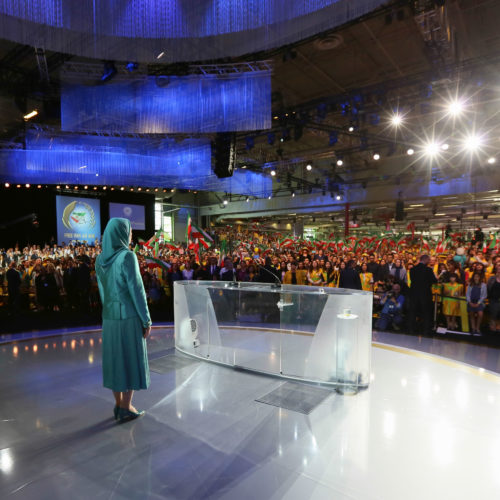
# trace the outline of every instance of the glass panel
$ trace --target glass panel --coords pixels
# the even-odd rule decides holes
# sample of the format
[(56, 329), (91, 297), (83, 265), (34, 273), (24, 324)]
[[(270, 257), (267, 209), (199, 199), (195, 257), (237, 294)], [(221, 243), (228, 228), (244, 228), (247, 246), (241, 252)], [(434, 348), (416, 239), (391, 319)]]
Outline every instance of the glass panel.
[(353, 390), (369, 384), (370, 369), (372, 293), (328, 288), (323, 289), (291, 285), (276, 288), (272, 285), (248, 283), (185, 281), (175, 283), (175, 319), (176, 347), (185, 352), (205, 359), (251, 370), (303, 380), (330, 384)]

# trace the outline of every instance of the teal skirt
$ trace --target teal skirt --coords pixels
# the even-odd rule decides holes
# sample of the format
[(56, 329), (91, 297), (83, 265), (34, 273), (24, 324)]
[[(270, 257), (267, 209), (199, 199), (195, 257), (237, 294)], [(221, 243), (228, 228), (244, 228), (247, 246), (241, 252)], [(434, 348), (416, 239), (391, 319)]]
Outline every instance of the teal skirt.
[(117, 392), (121, 392), (133, 390), (147, 389), (150, 384), (150, 378), (146, 342), (143, 336), (143, 329), (139, 317), (117, 320), (103, 320), (102, 337), (102, 354), (103, 386)]

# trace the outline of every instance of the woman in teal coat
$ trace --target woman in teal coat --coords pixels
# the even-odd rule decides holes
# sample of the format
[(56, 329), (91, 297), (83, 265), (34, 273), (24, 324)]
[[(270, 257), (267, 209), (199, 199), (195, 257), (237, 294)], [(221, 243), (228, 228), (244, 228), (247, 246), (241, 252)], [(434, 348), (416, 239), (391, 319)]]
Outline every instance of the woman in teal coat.
[(103, 235), (102, 252), (96, 259), (96, 272), (103, 309), (102, 348), (103, 386), (113, 391), (116, 404), (114, 410), (115, 418), (122, 422), (134, 419), (144, 414), (144, 411), (137, 411), (131, 403), (134, 390), (147, 389), (150, 383), (146, 341), (151, 329), (151, 321), (143, 284), (136, 256), (129, 248), (132, 235), (130, 220), (122, 218), (112, 218), (108, 223)]

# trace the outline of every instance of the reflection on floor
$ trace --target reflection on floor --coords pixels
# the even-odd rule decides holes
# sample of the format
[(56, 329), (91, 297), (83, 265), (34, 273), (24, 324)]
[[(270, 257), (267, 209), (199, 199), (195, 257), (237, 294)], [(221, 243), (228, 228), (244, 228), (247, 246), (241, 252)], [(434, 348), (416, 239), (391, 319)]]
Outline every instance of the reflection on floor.
[[(284, 384), (278, 379), (237, 371), (203, 362), (161, 364), (170, 368), (151, 373), (152, 387), (135, 395), (136, 406), (147, 411), (145, 418), (118, 426), (113, 420), (111, 392), (101, 387), (101, 344), (99, 331), (2, 344), (0, 350), (2, 404), (0, 408), (0, 498), (46, 499), (145, 499), (149, 498), (202, 499), (399, 499), (469, 498), (496, 499), (500, 490), (500, 432), (497, 424), (500, 407), (500, 378), (485, 370), (499, 370), (498, 350), (455, 342), (375, 332), (374, 341), (428, 351), (483, 367), (478, 369), (401, 349), (401, 353), (382, 345), (373, 349), (371, 388), (355, 396), (330, 395), (307, 415), (254, 401)], [(148, 342), (150, 357), (180, 356), (173, 351), (173, 329), (156, 329)]]

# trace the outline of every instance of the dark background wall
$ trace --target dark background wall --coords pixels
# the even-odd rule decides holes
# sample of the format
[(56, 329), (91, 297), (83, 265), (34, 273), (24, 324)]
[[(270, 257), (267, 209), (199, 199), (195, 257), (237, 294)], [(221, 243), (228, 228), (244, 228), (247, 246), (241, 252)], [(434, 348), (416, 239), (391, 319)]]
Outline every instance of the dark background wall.
[[(67, 191), (43, 187), (39, 190), (36, 186), (28, 188), (11, 186), (10, 188), (0, 188), (0, 248), (9, 248), (17, 244), (22, 247), (28, 244), (43, 244), (57, 241), (56, 195), (77, 196), (100, 199), (101, 221), (101, 231), (105, 228), (109, 218), (108, 203), (113, 202), (145, 205), (146, 231), (134, 231), (134, 240), (138, 237), (146, 239), (152, 236), (154, 229), (154, 195), (148, 194), (134, 194), (118, 191), (111, 191), (95, 193), (84, 191)], [(23, 221), (15, 222), (16, 220), (30, 214), (36, 214), (36, 224), (31, 217)]]

